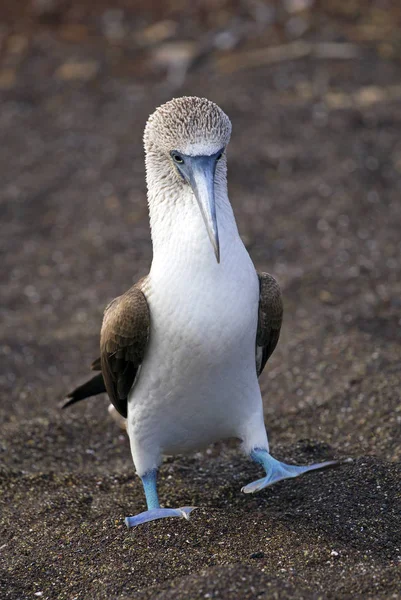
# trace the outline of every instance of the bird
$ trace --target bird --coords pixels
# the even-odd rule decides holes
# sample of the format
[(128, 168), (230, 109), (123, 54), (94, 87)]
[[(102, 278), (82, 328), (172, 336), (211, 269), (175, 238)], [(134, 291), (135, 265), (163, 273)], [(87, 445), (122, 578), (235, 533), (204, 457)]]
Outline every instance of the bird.
[(220, 107), (208, 99), (196, 97), (180, 97), (171, 100), (157, 108), (147, 121), (144, 134), (147, 193), (153, 253), (150, 273), (106, 306), (100, 334), (100, 356), (91, 366), (98, 374), (68, 395), (65, 406), (106, 391), (114, 408), (126, 421), (132, 456), (136, 471), (142, 482), (147, 505), (147, 511), (125, 518), (126, 526), (133, 527), (159, 518), (180, 517), (188, 519), (193, 507), (164, 508), (160, 506), (157, 488), (157, 475), (163, 456), (194, 452), (220, 440), (234, 437), (241, 441), (243, 451), (265, 471), (264, 477), (241, 488), (245, 494), (257, 492), (279, 481), (336, 464), (332, 461), (302, 466), (283, 463), (271, 456), (264, 420), (263, 404), (258, 378), (278, 344), (283, 314), (283, 303), (279, 285), (273, 276), (264, 272), (257, 272), (239, 233), (227, 189), (227, 151), (232, 129), (230, 119)]

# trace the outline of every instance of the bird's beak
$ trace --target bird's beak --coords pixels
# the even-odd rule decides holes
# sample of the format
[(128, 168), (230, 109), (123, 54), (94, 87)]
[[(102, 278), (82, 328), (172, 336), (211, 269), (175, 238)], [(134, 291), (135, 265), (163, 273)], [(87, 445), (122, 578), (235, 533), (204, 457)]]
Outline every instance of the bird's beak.
[(209, 156), (183, 156), (185, 163), (179, 166), (179, 170), (186, 180), (190, 184), (197, 201), (205, 224), (208, 235), (213, 247), (217, 262), (220, 263), (220, 250), (215, 201), (215, 192), (214, 179), (217, 161), (219, 153)]

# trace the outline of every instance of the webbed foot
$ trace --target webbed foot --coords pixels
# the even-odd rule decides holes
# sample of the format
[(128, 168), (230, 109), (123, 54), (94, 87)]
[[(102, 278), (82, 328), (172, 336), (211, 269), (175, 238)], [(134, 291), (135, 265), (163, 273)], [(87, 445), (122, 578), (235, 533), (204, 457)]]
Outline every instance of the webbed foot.
[(337, 465), (339, 461), (328, 461), (304, 466), (290, 465), (279, 461), (272, 457), (266, 450), (260, 449), (256, 449), (251, 452), (251, 458), (263, 466), (266, 472), (266, 476), (243, 487), (241, 491), (245, 493), (254, 493), (272, 485), (277, 482), (285, 479), (297, 477), (303, 474), (314, 470), (318, 470)]
[(157, 508), (151, 509), (134, 516), (130, 516), (125, 518), (125, 523), (128, 528), (134, 527), (141, 524), (155, 520), (170, 517), (180, 517), (189, 520), (189, 514), (197, 507), (182, 507), (177, 509), (165, 508)]

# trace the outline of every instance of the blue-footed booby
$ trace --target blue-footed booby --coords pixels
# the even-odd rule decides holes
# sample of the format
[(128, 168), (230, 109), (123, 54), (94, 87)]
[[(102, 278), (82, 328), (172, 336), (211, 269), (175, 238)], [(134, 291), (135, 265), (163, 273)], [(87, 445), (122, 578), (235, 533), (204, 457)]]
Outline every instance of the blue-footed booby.
[(244, 452), (264, 469), (265, 477), (242, 488), (245, 493), (256, 492), (278, 481), (332, 465), (333, 461), (303, 466), (288, 465), (271, 457), (264, 421), (262, 400), (258, 378), (278, 342), (283, 310), (279, 285), (271, 275), (257, 272), (239, 234), (227, 191), (227, 167), (226, 150), (231, 136), (231, 123), (226, 114), (212, 101), (195, 97), (181, 97), (160, 106), (148, 119), (144, 135), (149, 212), (153, 249), (153, 258), (149, 274), (122, 295), (113, 300), (105, 310), (100, 339), (100, 357), (92, 366), (102, 372), (69, 395), (66, 405), (106, 390), (115, 409), (126, 419), (132, 455), (136, 470), (143, 483), (148, 511), (125, 519), (129, 527), (163, 517), (178, 516), (187, 518), (193, 507), (161, 508), (158, 499), (156, 476), (164, 454), (172, 455), (199, 450), (216, 441), (232, 437), (240, 438)]

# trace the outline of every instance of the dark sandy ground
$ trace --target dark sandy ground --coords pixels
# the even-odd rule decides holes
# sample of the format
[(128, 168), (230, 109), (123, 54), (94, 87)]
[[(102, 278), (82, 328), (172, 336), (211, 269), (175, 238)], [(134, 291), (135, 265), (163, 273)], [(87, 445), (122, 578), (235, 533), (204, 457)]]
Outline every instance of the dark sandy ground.
[[(401, 594), (401, 404), (400, 399), (401, 309), (401, 112), (399, 11), (373, 2), (360, 11), (357, 2), (318, 3), (309, 11), (278, 17), (261, 25), (243, 8), (217, 12), (215, 31), (204, 14), (186, 13), (181, 23), (174, 11), (156, 16), (171, 21), (149, 30), (158, 3), (139, 14), (106, 10), (107, 2), (53, 3), (49, 13), (39, 1), (16, 14), (14, 3), (3, 3), (0, 125), (1, 221), (1, 521), (0, 540), (1, 598), (247, 599), (260, 598), (399, 598)], [(229, 152), (230, 193), (240, 230), (258, 268), (271, 272), (280, 280), (285, 300), (285, 323), (279, 346), (261, 380), (267, 425), (274, 455), (295, 463), (336, 457), (354, 459), (339, 468), (282, 483), (253, 497), (242, 495), (239, 488), (259, 475), (259, 470), (241, 455), (234, 441), (218, 445), (192, 456), (167, 459), (160, 476), (160, 495), (166, 505), (198, 505), (190, 521), (154, 522), (128, 532), (122, 518), (145, 508), (142, 490), (133, 470), (127, 439), (106, 414), (106, 398), (94, 399), (62, 413), (57, 406), (64, 393), (86, 378), (91, 360), (97, 355), (98, 335), (104, 305), (147, 271), (151, 259), (141, 138), (144, 122), (154, 107), (174, 95), (202, 94), (219, 103), (233, 120), (234, 132)], [(306, 27), (302, 39), (313, 45), (310, 57), (273, 63), (253, 50), (290, 42), (303, 23)], [(347, 42), (353, 58), (325, 58), (321, 42)], [(220, 49), (231, 38), (233, 48)]]

